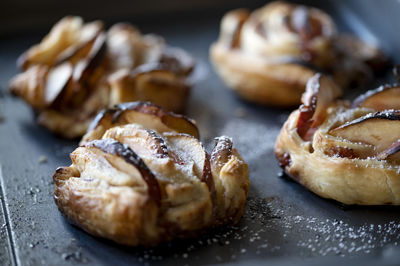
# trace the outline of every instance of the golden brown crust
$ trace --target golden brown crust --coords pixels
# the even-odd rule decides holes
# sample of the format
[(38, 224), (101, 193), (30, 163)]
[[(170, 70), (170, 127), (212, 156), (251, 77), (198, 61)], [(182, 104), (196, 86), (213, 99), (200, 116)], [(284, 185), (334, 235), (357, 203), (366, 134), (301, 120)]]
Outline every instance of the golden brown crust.
[(61, 136), (71, 138), (82, 136), (91, 120), (100, 110), (120, 103), (139, 100), (150, 101), (162, 106), (171, 111), (183, 112), (189, 94), (190, 86), (187, 79), (194, 67), (194, 60), (182, 49), (168, 47), (162, 38), (154, 35), (142, 35), (134, 26), (127, 24), (116, 24), (106, 33), (103, 28), (102, 22), (98, 21), (84, 24), (80, 17), (66, 17), (56, 24), (45, 38), (38, 44), (32, 47), (21, 56), (18, 61), (23, 72), (12, 79), (9, 86), (12, 93), (22, 98), (35, 109), (39, 116), (39, 123)]
[[(102, 134), (82, 142), (81, 146), (71, 153), (72, 165), (58, 169), (53, 177), (55, 185), (55, 202), (62, 213), (73, 223), (92, 234), (110, 239), (118, 243), (134, 246), (141, 245), (153, 245), (179, 237), (193, 236), (212, 226), (238, 222), (243, 213), (249, 187), (248, 169), (246, 164), (232, 145), (232, 141), (226, 137), (219, 138), (210, 158), (202, 145), (196, 137), (166, 129), (158, 131), (160, 127), (159, 120), (147, 119), (146, 128), (139, 124), (140, 120), (122, 122), (108, 125)], [(119, 117), (128, 117), (134, 108), (118, 109), (119, 115), (112, 111), (100, 118), (98, 124), (104, 124), (107, 114), (113, 113), (115, 120)], [(160, 110), (149, 109), (151, 105), (145, 110), (159, 114)]]
[(311, 127), (305, 123), (299, 123), (304, 118), (300, 109), (293, 112), (289, 117), (282, 128), (275, 145), (275, 153), (285, 173), (301, 184), (320, 196), (338, 201), (345, 204), (374, 205), (400, 205), (400, 179), (399, 174), (400, 168), (398, 162), (393, 157), (398, 152), (396, 139), (400, 138), (396, 130), (390, 129), (396, 127), (400, 117), (396, 111), (386, 110), (388, 111), (377, 112), (373, 109), (360, 107), (351, 108), (347, 103), (336, 101), (330, 103), (325, 103), (326, 114), (318, 125), (308, 130), (312, 134), (305, 137), (300, 134), (299, 128), (303, 126)]
[(189, 95), (190, 87), (187, 82), (183, 82), (182, 78), (169, 70), (167, 65), (157, 63), (143, 65), (130, 72), (125, 69), (118, 71), (109, 77), (108, 83), (111, 89), (110, 98), (110, 106), (123, 102), (139, 101), (149, 101), (161, 106), (167, 110), (182, 113), (185, 109), (187, 100)]
[[(301, 96), (304, 91), (304, 87), (307, 80), (313, 76), (316, 72), (303, 66), (294, 64), (272, 64), (259, 57), (251, 57), (244, 54), (239, 50), (230, 50), (224, 44), (218, 43), (214, 43), (211, 48), (211, 58), (216, 68), (218, 73), (226, 83), (226, 84), (243, 98), (249, 101), (261, 104), (276, 106), (294, 106), (299, 104)], [(243, 66), (246, 66), (245, 70)]]
[(80, 177), (80, 173), (74, 166), (58, 168), (53, 177), (55, 184), (54, 199), (60, 210), (72, 224), (73, 223), (94, 235), (110, 239), (119, 243), (128, 245), (151, 244), (156, 240), (157, 228), (156, 224), (158, 213), (158, 209), (154, 201), (149, 201), (146, 195), (138, 189), (127, 187), (110, 186), (105, 182), (101, 180), (85, 180)]
[(342, 87), (350, 87), (352, 83), (362, 83), (372, 75), (371, 69), (380, 69), (385, 65), (386, 59), (378, 49), (368, 45), (353, 37), (343, 37), (337, 34), (335, 25), (329, 15), (315, 8), (278, 1), (269, 4), (251, 13), (243, 9), (234, 10), (227, 13), (221, 21), (221, 33), (218, 41), (212, 44), (210, 51), (210, 57), (218, 73), (229, 87), (245, 99), (253, 102), (275, 106), (291, 106), (298, 105), (307, 80), (319, 71), (329, 75)]

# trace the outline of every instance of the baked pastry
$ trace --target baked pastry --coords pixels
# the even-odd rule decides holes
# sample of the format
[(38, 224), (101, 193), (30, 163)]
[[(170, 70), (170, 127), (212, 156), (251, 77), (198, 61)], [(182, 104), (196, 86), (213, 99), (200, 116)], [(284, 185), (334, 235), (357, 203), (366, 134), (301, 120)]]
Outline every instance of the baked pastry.
[(298, 105), (308, 79), (318, 72), (322, 72), (332, 77), (339, 87), (351, 87), (355, 84), (359, 84), (371, 77), (373, 70), (384, 68), (386, 59), (380, 50), (359, 40), (352, 36), (346, 36), (338, 34), (334, 23), (329, 15), (318, 9), (306, 6), (277, 1), (251, 12), (245, 9), (234, 10), (227, 13), (222, 19), (219, 39), (210, 47), (210, 56), (215, 68), (225, 83), (243, 98), (252, 102), (274, 106), (289, 107)]
[(20, 56), (18, 63), (24, 72), (19, 74), (10, 81), (10, 91), (30, 104), (37, 114), (38, 123), (46, 127), (58, 135), (68, 138), (73, 138), (81, 136), (85, 133), (90, 122), (97, 113), (101, 110), (119, 103), (138, 100), (151, 101), (162, 106), (171, 111), (183, 112), (190, 88), (187, 79), (193, 69), (194, 61), (187, 53), (180, 49), (168, 47), (161, 37), (153, 35), (142, 35), (134, 26), (127, 24), (116, 24), (107, 33), (104, 29), (103, 23), (99, 21), (84, 23), (80, 17), (65, 17), (55, 25), (47, 36), (38, 44), (32, 47)]
[(345, 204), (374, 205), (400, 205), (400, 199), (400, 133), (400, 89), (398, 85), (381, 87), (362, 95), (351, 104), (347, 101), (336, 100), (334, 89), (323, 82), (321, 75), (316, 75), (308, 82), (306, 91), (302, 97), (303, 104), (291, 114), (282, 128), (275, 145), (275, 153), (281, 166), (286, 174), (321, 197), (332, 199)]
[(216, 144), (210, 156), (204, 149), (201, 143), (192, 133), (197, 134), (197, 129), (193, 121), (178, 115), (167, 113), (158, 107), (149, 103), (128, 103), (101, 113), (93, 123), (82, 141), (81, 146), (71, 153), (72, 166), (58, 168), (53, 177), (55, 185), (54, 199), (60, 211), (74, 224), (94, 235), (110, 239), (118, 243), (132, 246), (143, 245), (153, 245), (176, 238), (194, 236), (210, 227), (238, 221), (243, 213), (249, 187), (248, 167), (232, 144), (232, 140), (225, 136), (216, 138)]

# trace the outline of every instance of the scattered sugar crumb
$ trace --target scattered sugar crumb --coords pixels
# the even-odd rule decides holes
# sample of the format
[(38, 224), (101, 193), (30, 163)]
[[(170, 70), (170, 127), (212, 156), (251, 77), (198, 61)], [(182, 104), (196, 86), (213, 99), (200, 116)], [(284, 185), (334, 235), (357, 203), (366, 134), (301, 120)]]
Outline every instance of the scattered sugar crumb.
[(47, 157), (43, 155), (42, 154), (39, 158), (39, 162), (40, 164), (48, 162), (47, 161)]
[[(274, 253), (279, 254), (286, 249), (281, 243), (288, 242), (294, 243), (297, 247), (295, 254), (306, 257), (329, 256), (355, 257), (370, 254), (389, 245), (396, 247), (400, 245), (400, 224), (394, 221), (372, 224), (367, 223), (358, 225), (351, 225), (339, 219), (324, 219), (288, 212), (288, 207), (282, 205), (280, 200), (274, 197), (261, 198), (257, 197), (249, 197), (245, 211), (240, 223), (236, 225), (226, 226), (211, 231), (183, 244), (178, 242), (170, 243), (160, 249), (152, 248), (137, 253), (139, 260), (145, 262), (160, 261), (164, 258), (172, 257), (177, 259), (188, 260), (194, 263), (199, 260), (198, 251), (208, 247), (217, 247), (222, 251), (207, 263), (213, 263), (234, 261), (246, 256), (263, 256)], [(275, 239), (278, 233), (280, 240)]]

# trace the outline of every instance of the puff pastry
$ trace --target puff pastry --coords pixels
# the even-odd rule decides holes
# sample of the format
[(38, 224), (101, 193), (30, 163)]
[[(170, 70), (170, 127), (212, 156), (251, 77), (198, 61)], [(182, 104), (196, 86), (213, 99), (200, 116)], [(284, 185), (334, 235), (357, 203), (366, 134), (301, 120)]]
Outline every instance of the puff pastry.
[(356, 99), (352, 104), (346, 101), (336, 100), (334, 90), (321, 81), (321, 75), (316, 75), (308, 82), (306, 91), (303, 95), (302, 100), (303, 104), (291, 114), (281, 130), (275, 145), (275, 153), (282, 168), (289, 176), (321, 197), (332, 199), (345, 204), (374, 205), (380, 205), (387, 204), (400, 205), (400, 133), (400, 86), (383, 86), (374, 91), (370, 91)]
[(249, 187), (248, 167), (232, 144), (232, 140), (225, 136), (216, 138), (216, 144), (210, 156), (204, 149), (197, 136), (193, 136), (195, 125), (191, 120), (171, 113), (167, 113), (158, 107), (149, 103), (129, 103), (103, 112), (93, 123), (82, 141), (81, 146), (71, 153), (72, 166), (58, 168), (53, 177), (55, 184), (54, 199), (60, 211), (74, 224), (94, 235), (110, 239), (118, 243), (132, 246), (143, 245), (153, 245), (176, 238), (193, 236), (212, 226), (237, 222), (243, 213)]
[(183, 112), (188, 95), (190, 87), (187, 79), (194, 66), (194, 61), (185, 51), (167, 46), (161, 37), (154, 35), (142, 35), (134, 26), (127, 24), (116, 24), (106, 32), (101, 21), (84, 23), (80, 17), (65, 17), (55, 25), (47, 36), (38, 44), (32, 47), (19, 57), (18, 64), (24, 72), (19, 74), (10, 81), (10, 92), (24, 99), (36, 111), (38, 123), (46, 127), (57, 134), (67, 138), (72, 138), (81, 136), (85, 133), (90, 122), (97, 113), (101, 110), (119, 103), (139, 100), (146, 101), (151, 101), (162, 106), (171, 111)]
[(339, 35), (335, 25), (330, 16), (322, 11), (315, 8), (278, 1), (251, 12), (245, 9), (241, 9), (230, 11), (222, 18), (219, 40), (210, 47), (210, 57), (218, 73), (228, 86), (246, 100), (267, 105), (287, 107), (298, 105), (308, 79), (318, 72), (322, 72), (331, 76), (340, 87), (351, 87), (355, 84), (362, 83), (372, 76), (372, 71), (384, 67), (386, 59), (376, 47), (368, 45), (354, 37)]

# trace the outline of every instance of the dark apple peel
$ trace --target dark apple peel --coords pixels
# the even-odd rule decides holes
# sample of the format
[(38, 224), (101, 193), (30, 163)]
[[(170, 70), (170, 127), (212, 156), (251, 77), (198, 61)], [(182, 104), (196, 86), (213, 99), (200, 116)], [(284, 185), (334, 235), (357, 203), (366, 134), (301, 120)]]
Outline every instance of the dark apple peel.
[(111, 108), (101, 111), (95, 118), (92, 122), (87, 132), (93, 131), (104, 122), (109, 119), (111, 124), (123, 123), (127, 123), (131, 121), (123, 121), (125, 117), (122, 115), (126, 112), (133, 111), (158, 117), (165, 125), (173, 130), (175, 130), (179, 133), (185, 133), (193, 136), (199, 140), (199, 133), (196, 125), (193, 120), (182, 115), (164, 111), (162, 108), (149, 102), (129, 102), (125, 103), (119, 104)]
[(311, 140), (312, 137), (317, 128), (322, 124), (325, 119), (327, 112), (327, 108), (335, 99), (340, 93), (340, 89), (334, 84), (329, 82), (326, 77), (322, 76), (319, 72), (310, 78), (307, 84), (305, 94), (304, 92), (301, 99), (303, 104), (299, 108), (299, 115), (296, 126), (298, 135), (304, 140), (307, 141)]
[(147, 184), (148, 188), (149, 197), (153, 200), (160, 206), (161, 200), (161, 192), (156, 178), (151, 171), (139, 156), (131, 149), (126, 145), (119, 142), (113, 139), (103, 139), (101, 140), (95, 140), (86, 144), (85, 147), (95, 148), (99, 149), (105, 153), (112, 154), (124, 159), (128, 163), (136, 167)]
[[(398, 156), (399, 158), (400, 152), (399, 154), (400, 148), (400, 139), (396, 141), (390, 146), (390, 147), (376, 155), (376, 157), (378, 160), (399, 159)], [(395, 157), (397, 158), (394, 158)]]

